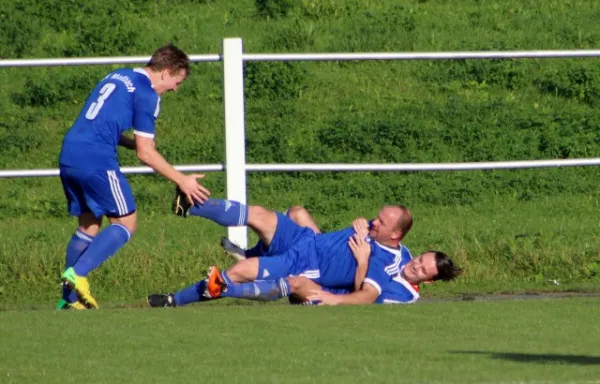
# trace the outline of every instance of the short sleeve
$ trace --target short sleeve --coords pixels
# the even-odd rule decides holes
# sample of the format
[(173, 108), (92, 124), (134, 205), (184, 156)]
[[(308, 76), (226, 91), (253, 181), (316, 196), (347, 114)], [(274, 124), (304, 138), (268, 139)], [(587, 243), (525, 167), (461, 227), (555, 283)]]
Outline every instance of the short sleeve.
[(160, 97), (155, 93), (136, 91), (134, 98), (134, 111), (133, 122), (134, 134), (153, 139), (155, 135), (155, 122), (159, 115), (160, 111)]
[(381, 296), (382, 289), (387, 283), (391, 279), (385, 269), (386, 266), (384, 260), (381, 258), (375, 257), (371, 257), (369, 260), (368, 268), (366, 277), (364, 282), (369, 284), (375, 287)]

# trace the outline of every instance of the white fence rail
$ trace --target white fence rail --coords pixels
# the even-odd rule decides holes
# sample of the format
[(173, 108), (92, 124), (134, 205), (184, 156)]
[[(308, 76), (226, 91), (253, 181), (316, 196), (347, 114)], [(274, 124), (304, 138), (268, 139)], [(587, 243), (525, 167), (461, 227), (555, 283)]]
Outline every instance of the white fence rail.
[[(291, 54), (243, 54), (242, 40), (238, 38), (228, 38), (223, 41), (223, 54), (190, 55), (191, 62), (223, 62), (225, 129), (225, 157), (224, 164), (198, 165), (180, 165), (175, 167), (182, 171), (204, 172), (225, 171), (227, 182), (227, 198), (246, 203), (246, 172), (253, 171), (433, 171), (478, 170), (586, 166), (600, 165), (600, 158), (550, 160), (487, 162), (474, 163), (392, 164), (245, 164), (245, 119), (244, 104), (243, 63), (247, 61), (303, 61), (368, 60), (432, 60), (477, 59), (569, 58), (600, 57), (600, 50), (555, 50), (509, 51), (453, 52), (376, 53), (313, 53)], [(134, 57), (107, 57), (0, 60), (0, 68), (15, 67), (38, 67), (123, 64), (135, 64), (146, 63), (150, 56), (136, 56)], [(34, 169), (30, 170), (0, 170), (0, 178), (55, 176), (59, 175), (58, 169)], [(247, 237), (246, 228), (229, 228), (229, 237), (243, 247), (247, 246)], [(143, 174), (154, 173), (149, 167), (123, 167), (122, 171), (127, 174)]]
[[(509, 169), (534, 168), (554, 168), (584, 166), (600, 166), (600, 158), (583, 159), (534, 160), (528, 161), (469, 162), (459, 163), (395, 163), (391, 164), (345, 163), (329, 163), (325, 164), (307, 163), (294, 164), (290, 163), (284, 164), (245, 164), (245, 172), (341, 172), (356, 171), (389, 172), (438, 171), (492, 170)], [(59, 176), (59, 169), (31, 169), (29, 170), (6, 170), (0, 171), (0, 178), (49, 177)], [(210, 164), (206, 165), (178, 165), (174, 167), (183, 172), (212, 172), (225, 171), (226, 167), (221, 164)], [(140, 166), (138, 167), (122, 167), (121, 171), (125, 174), (151, 174), (155, 172), (149, 167)]]

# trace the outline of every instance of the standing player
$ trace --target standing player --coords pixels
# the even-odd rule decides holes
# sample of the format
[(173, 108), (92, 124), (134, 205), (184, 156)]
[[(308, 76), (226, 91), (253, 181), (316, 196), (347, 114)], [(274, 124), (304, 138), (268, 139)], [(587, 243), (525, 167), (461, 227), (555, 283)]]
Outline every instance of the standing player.
[[(138, 158), (158, 173), (177, 184), (184, 197), (190, 201), (204, 202), (211, 193), (196, 181), (202, 174), (184, 175), (167, 162), (155, 148), (155, 120), (159, 117), (161, 95), (170, 91), (176, 91), (189, 74), (189, 57), (174, 45), (169, 44), (156, 50), (144, 68), (122, 68), (108, 74), (93, 90), (76, 120), (64, 139), (59, 159), (60, 175), (67, 201), (70, 215), (78, 217), (78, 228), (68, 244), (66, 255), (66, 268), (61, 277), (63, 284), (63, 296), (56, 308), (97, 308), (98, 304), (90, 292), (87, 275), (120, 249), (129, 240), (136, 229), (137, 221), (135, 200), (127, 180), (120, 171), (116, 150), (118, 145), (135, 150)], [(100, 232), (103, 215), (111, 221), (109, 226)], [(122, 134), (132, 128), (135, 140)]]

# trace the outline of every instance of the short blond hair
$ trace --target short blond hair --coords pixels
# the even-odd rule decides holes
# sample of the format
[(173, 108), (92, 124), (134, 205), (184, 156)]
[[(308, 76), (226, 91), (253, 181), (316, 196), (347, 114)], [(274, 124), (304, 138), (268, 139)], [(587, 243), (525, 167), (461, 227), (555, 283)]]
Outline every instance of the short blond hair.
[(172, 74), (179, 73), (181, 70), (185, 71), (185, 76), (189, 75), (189, 66), (190, 60), (186, 53), (174, 45), (170, 43), (157, 49), (153, 54), (146, 66), (152, 70), (157, 72), (167, 70)]

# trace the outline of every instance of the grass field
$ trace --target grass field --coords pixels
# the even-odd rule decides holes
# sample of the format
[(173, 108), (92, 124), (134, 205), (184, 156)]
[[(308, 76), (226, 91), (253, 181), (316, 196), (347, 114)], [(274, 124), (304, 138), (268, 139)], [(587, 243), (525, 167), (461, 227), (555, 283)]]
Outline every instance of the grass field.
[(432, 302), (409, 306), (299, 307), (278, 305), (230, 306), (197, 306), (173, 309), (121, 309), (81, 312), (29, 311), (0, 311), (0, 333), (3, 339), (0, 354), (0, 383), (180, 383), (195, 382), (274, 383), (361, 383), (591, 383), (600, 381), (600, 299), (568, 299), (465, 302)]
[[(558, 195), (526, 201), (505, 198), (466, 206), (416, 206), (413, 212), (418, 221), (404, 242), (416, 256), (428, 249), (442, 249), (466, 269), (464, 275), (453, 284), (442, 283), (424, 287), (424, 296), (555, 290), (600, 290), (600, 239), (597, 234), (598, 217), (590, 213), (598, 209), (594, 197)], [(148, 293), (177, 290), (200, 279), (210, 265), (228, 266), (233, 261), (224, 255), (218, 244), (225, 230), (212, 222), (196, 218), (183, 219), (170, 215), (147, 215), (141, 206), (139, 230), (130, 242), (103, 266), (91, 274), (92, 290), (103, 305), (137, 305)], [(75, 228), (73, 218), (0, 218), (0, 309), (17, 307), (38, 308), (51, 308), (59, 297), (59, 275), (63, 267), (65, 247)], [(373, 218), (379, 205), (371, 201), (356, 201), (352, 211), (341, 211), (334, 215), (325, 215), (319, 210), (314, 211), (318, 224), (330, 230), (342, 228), (349, 224), (357, 213)], [(170, 189), (165, 191), (165, 212), (169, 204)], [(551, 282), (556, 279), (560, 282), (558, 286)]]

